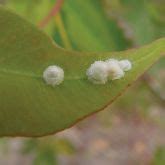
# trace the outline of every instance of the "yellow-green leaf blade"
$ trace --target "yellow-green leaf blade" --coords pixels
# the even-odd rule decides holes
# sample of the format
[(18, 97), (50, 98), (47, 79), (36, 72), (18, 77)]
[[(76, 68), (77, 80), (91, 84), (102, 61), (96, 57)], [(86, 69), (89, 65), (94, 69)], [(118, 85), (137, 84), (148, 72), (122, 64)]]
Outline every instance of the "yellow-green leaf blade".
[[(165, 39), (161, 39), (154, 42), (147, 46), (137, 49), (120, 52), (98, 53), (83, 53), (68, 51), (60, 48), (56, 45), (42, 32), (35, 27), (18, 16), (5, 9), (0, 7), (0, 77), (0, 136), (42, 136), (57, 132), (69, 127), (79, 120), (102, 109), (107, 105), (115, 100), (127, 87), (162, 55), (165, 51)], [(97, 60), (104, 60), (111, 57), (114, 57), (120, 59), (128, 59), (133, 62), (133, 67), (131, 71), (126, 73), (125, 77), (122, 79), (107, 83), (106, 85), (94, 85), (87, 80), (85, 73), (90, 64)], [(61, 66), (65, 72), (65, 79), (62, 84), (53, 88), (53, 87), (46, 85), (42, 78), (42, 74), (45, 68), (53, 64)]]

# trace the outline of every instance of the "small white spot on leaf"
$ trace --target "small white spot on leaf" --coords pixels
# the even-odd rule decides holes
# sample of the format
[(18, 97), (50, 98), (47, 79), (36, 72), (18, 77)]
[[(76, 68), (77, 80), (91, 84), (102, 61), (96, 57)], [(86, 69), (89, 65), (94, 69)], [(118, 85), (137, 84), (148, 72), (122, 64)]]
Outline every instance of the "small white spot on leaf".
[(120, 66), (122, 70), (127, 71), (131, 69), (132, 67), (132, 65), (130, 61), (128, 60), (122, 60), (120, 61), (119, 62), (119, 66)]
[(113, 80), (122, 78), (124, 75), (124, 71), (120, 68), (118, 60), (114, 59), (110, 59), (106, 60), (106, 61), (108, 72), (108, 76), (110, 80)]
[(109, 59), (104, 62), (109, 63), (115, 63), (115, 64), (119, 62), (117, 61), (119, 60), (112, 58)]
[(111, 80), (122, 79), (120, 78), (124, 77), (125, 73), (124, 71), (127, 71), (131, 69), (132, 67), (132, 65), (130, 61), (126, 59), (127, 60), (122, 60), (120, 61), (116, 59), (112, 59), (112, 58), (105, 61), (95, 61), (89, 68), (86, 73), (88, 77), (89, 80), (95, 84), (104, 84), (109, 80), (107, 79)]
[(61, 84), (63, 82), (64, 78), (64, 72), (62, 68), (58, 66), (54, 65), (47, 67), (43, 73), (43, 77), (46, 83), (49, 85), (55, 86)]
[(87, 71), (86, 74), (87, 75), (89, 80), (95, 84), (105, 84), (107, 82), (108, 76), (107, 67), (106, 62), (102, 61), (96, 61), (92, 64), (91, 65)]

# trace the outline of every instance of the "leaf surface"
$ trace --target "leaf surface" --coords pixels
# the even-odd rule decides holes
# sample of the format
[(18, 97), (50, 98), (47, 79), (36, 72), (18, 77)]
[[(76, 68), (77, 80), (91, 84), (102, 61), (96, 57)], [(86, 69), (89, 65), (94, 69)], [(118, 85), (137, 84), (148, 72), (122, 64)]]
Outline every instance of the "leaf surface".
[[(102, 109), (114, 101), (118, 96), (122, 94), (124, 90), (161, 56), (165, 51), (165, 39), (161, 39), (141, 48), (118, 52), (96, 53), (86, 53), (64, 50), (57, 45), (41, 31), (17, 15), (1, 7), (0, 8), (0, 136), (43, 136), (57, 132), (69, 127), (81, 119)], [(112, 57), (119, 59), (128, 59), (133, 63), (133, 67), (131, 71), (127, 72), (124, 78), (116, 81), (110, 82), (105, 85), (94, 85), (87, 80), (86, 71), (90, 64), (97, 60), (105, 60)], [(61, 66), (65, 72), (65, 80), (61, 85), (54, 87), (46, 85), (42, 77), (42, 73), (46, 67), (53, 64)]]

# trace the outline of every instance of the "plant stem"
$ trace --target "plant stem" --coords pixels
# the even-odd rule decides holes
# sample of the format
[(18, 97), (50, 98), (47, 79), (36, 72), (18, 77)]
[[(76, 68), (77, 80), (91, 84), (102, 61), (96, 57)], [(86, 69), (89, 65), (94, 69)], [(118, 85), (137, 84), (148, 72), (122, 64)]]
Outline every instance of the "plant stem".
[(53, 8), (52, 9), (44, 19), (39, 23), (39, 27), (42, 28), (43, 28), (48, 24), (52, 17), (53, 17), (58, 13), (59, 13), (60, 10), (64, 1), (65, 0), (57, 0)]
[(60, 13), (58, 13), (55, 17), (55, 19), (56, 25), (60, 34), (62, 40), (65, 48), (70, 49), (72, 49), (72, 47), (69, 40), (67, 33), (64, 27), (64, 26)]

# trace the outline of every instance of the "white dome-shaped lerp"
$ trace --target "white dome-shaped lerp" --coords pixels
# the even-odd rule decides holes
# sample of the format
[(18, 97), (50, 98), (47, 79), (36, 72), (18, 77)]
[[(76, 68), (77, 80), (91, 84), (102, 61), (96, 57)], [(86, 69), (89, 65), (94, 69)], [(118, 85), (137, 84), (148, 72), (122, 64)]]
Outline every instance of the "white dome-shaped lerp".
[(47, 67), (43, 73), (43, 77), (46, 83), (49, 85), (55, 86), (61, 84), (63, 82), (64, 78), (64, 73), (63, 69), (58, 66), (54, 65)]
[(88, 69), (86, 73), (86, 76), (87, 74), (89, 80), (95, 84), (105, 84), (107, 82), (108, 78), (107, 66), (105, 62), (103, 61), (95, 61)]
[(122, 70), (127, 71), (131, 69), (132, 67), (132, 65), (130, 61), (128, 60), (122, 60), (120, 61), (119, 62), (119, 66), (120, 66)]
[(108, 76), (110, 80), (113, 80), (122, 78), (124, 76), (124, 72), (119, 65), (119, 61), (115, 59), (109, 59), (105, 61), (107, 66), (108, 72)]

